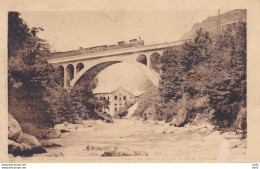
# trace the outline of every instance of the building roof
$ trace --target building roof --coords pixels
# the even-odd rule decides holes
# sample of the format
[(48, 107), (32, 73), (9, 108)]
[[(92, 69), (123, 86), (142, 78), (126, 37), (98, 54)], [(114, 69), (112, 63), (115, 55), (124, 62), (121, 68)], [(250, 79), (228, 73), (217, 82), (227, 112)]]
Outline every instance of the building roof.
[(135, 91), (132, 93), (134, 96), (138, 96), (142, 95), (145, 91), (142, 91), (139, 90)]
[(94, 95), (105, 94), (111, 94), (108, 92), (104, 93), (94, 93)]
[(116, 90), (111, 92), (111, 94), (116, 92), (120, 90), (124, 91), (131, 95), (134, 95), (123, 88), (121, 87), (120, 87)]
[[(136, 95), (129, 92), (123, 88), (121, 87), (119, 87), (119, 88), (113, 91), (109, 92), (100, 93), (96, 93), (93, 95), (104, 94), (112, 94), (120, 90), (124, 91), (133, 96), (138, 96), (140, 95)], [(137, 92), (137, 94), (138, 94), (138, 93)]]

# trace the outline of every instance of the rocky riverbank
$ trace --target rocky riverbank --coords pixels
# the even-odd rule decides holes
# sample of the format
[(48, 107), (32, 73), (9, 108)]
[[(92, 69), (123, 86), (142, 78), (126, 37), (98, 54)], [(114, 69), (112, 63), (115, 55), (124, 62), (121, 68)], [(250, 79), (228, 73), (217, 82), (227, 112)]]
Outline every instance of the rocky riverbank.
[(81, 124), (75, 124), (65, 123), (54, 126), (54, 129), (60, 131), (61, 135), (60, 138), (44, 139), (39, 141), (47, 152), (40, 154), (34, 154), (33, 157), (105, 157), (128, 156), (137, 156), (166, 157), (174, 158), (181, 157), (194, 157), (199, 158), (214, 159), (218, 161), (224, 161), (226, 160), (245, 157), (246, 153), (246, 139), (242, 139), (242, 135), (237, 135), (232, 132), (221, 133), (215, 130), (213, 126), (206, 123), (198, 125), (187, 125), (184, 127), (177, 127), (171, 126), (167, 123), (150, 121), (145, 121), (134, 119), (121, 119), (119, 120), (114, 120), (114, 123), (107, 123), (100, 120), (85, 121)]
[(14, 119), (12, 115), (9, 114), (8, 119), (9, 117), (8, 124), (8, 153), (13, 155), (14, 156), (31, 156), (34, 154), (42, 153), (46, 153), (46, 151), (36, 137), (22, 132), (22, 130), (18, 122)]
[(39, 139), (29, 134), (23, 133), (17, 121), (9, 114), (9, 138), (8, 147), (10, 156), (17, 158), (32, 156), (35, 157), (105, 157), (128, 156), (149, 156), (158, 157), (158, 156), (175, 158), (180, 157), (198, 157), (202, 158), (206, 157), (212, 159), (223, 161), (230, 159), (245, 157), (246, 151), (246, 139), (243, 139), (241, 134), (239, 135), (233, 132), (229, 132), (221, 133), (215, 129), (215, 127), (206, 122), (195, 124), (186, 125), (183, 127), (175, 127), (168, 123), (151, 121), (144, 121), (136, 119), (122, 119), (114, 120), (114, 124), (99, 120), (92, 120), (84, 121), (80, 124), (63, 123), (57, 125), (47, 133), (45, 139)]
[[(50, 129), (46, 130), (45, 134), (43, 136), (41, 132), (41, 138), (45, 138), (46, 140), (40, 140), (36, 137), (32, 135), (23, 132), (20, 125), (14, 117), (10, 114), (8, 116), (8, 153), (10, 157), (14, 157), (18, 156), (27, 157), (33, 156), (35, 154), (47, 153), (47, 152), (44, 147), (48, 147), (61, 146), (57, 144), (49, 141), (48, 140), (49, 139), (60, 138), (61, 134), (60, 131), (54, 129)], [(39, 133), (36, 135), (39, 136)]]

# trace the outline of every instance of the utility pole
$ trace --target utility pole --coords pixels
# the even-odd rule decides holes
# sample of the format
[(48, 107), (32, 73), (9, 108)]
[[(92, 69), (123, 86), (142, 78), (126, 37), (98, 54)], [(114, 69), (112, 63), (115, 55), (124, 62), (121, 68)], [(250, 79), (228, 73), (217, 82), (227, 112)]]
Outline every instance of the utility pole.
[(220, 35), (220, 9), (218, 9), (218, 13), (217, 26), (217, 34)]

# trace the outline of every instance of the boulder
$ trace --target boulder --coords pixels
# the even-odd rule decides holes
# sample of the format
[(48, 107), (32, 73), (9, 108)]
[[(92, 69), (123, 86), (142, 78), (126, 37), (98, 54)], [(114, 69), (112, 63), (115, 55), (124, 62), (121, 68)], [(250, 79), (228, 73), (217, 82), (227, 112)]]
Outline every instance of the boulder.
[(148, 119), (142, 122), (145, 124), (149, 124), (156, 125), (161, 125), (159, 123), (161, 122), (157, 121), (156, 121)]
[(163, 131), (164, 134), (173, 134), (175, 132), (175, 128), (171, 127), (172, 128), (168, 128)]
[(106, 151), (100, 156), (105, 157), (120, 156), (148, 156), (148, 153), (143, 151), (126, 151), (128, 150), (124, 151), (115, 150), (113, 151)]
[(99, 156), (99, 154), (94, 152), (89, 153), (90, 156)]
[(12, 140), (8, 140), (8, 152), (11, 153), (18, 152), (22, 152), (28, 150), (29, 148), (26, 144), (22, 143), (20, 144)]
[(37, 139), (41, 139), (44, 138), (44, 137), (47, 133), (49, 129), (45, 128), (47, 129), (40, 129), (36, 127), (36, 125), (31, 122), (24, 122), (20, 124), (20, 125), (24, 134), (25, 133), (35, 136)]
[(16, 141), (18, 143), (22, 144), (22, 143), (27, 145), (29, 148), (30, 149), (38, 147), (41, 147), (41, 144), (36, 137), (25, 133), (24, 133), (20, 135)]
[(157, 134), (161, 133), (166, 134), (170, 134), (174, 133), (177, 127), (171, 126), (169, 125), (171, 124), (165, 123), (163, 124), (165, 125), (159, 125), (155, 127), (154, 132), (155, 133), (159, 133)]
[(208, 133), (212, 132), (215, 127), (216, 126), (214, 126), (209, 123), (204, 121), (205, 122), (201, 122), (201, 124), (197, 125), (194, 126), (194, 129), (200, 132), (210, 134)]
[(8, 153), (13, 155), (16, 156), (20, 155), (21, 156), (31, 156), (34, 154), (45, 153), (46, 151), (47, 150), (43, 149), (41, 144), (36, 137), (22, 132), (21, 127), (18, 122), (14, 119), (12, 115), (9, 114), (8, 127)]
[(70, 124), (66, 122), (65, 122), (61, 124), (56, 124), (54, 127), (55, 130), (64, 131), (70, 131), (71, 127), (71, 124)]
[(106, 123), (114, 123), (112, 119), (108, 119), (107, 118)]
[(63, 153), (62, 152), (58, 152), (57, 154), (56, 152), (54, 156), (57, 157), (64, 157)]
[(113, 120), (112, 119), (108, 119), (104, 121), (107, 123), (113, 123)]
[(46, 150), (40, 146), (36, 147), (23, 143), (18, 143), (12, 140), (8, 140), (8, 154), (11, 154), (15, 156), (15, 157), (18, 156), (24, 156), (29, 157), (27, 156), (32, 156), (33, 154), (46, 153)]
[(62, 129), (61, 128), (60, 133), (64, 133), (69, 132), (71, 131), (67, 130)]
[(105, 152), (100, 156), (105, 157), (120, 156), (131, 156), (131, 154), (127, 152), (112, 151), (107, 151)]
[(21, 127), (20, 127), (19, 123), (15, 120), (11, 114), (8, 114), (8, 139), (13, 140), (15, 141), (22, 133)]
[(147, 119), (153, 120), (157, 120), (158, 119), (156, 110), (155, 106), (151, 105), (153, 106), (150, 106), (145, 110), (143, 114), (147, 117)]
[(57, 143), (50, 140), (41, 140), (40, 143), (41, 143), (43, 147), (48, 147), (46, 148), (53, 147), (61, 147), (61, 145)]
[(45, 136), (46, 139), (54, 139), (62, 137), (61, 136), (61, 135), (60, 131), (55, 129), (50, 129), (52, 130), (49, 130)]
[(82, 123), (83, 125), (87, 125), (87, 126), (91, 125), (92, 126), (96, 124), (97, 123), (93, 120), (83, 120)]
[(183, 109), (180, 109), (178, 113), (173, 119), (171, 123), (173, 125), (176, 127), (183, 126), (185, 123), (187, 116), (187, 110), (185, 108), (181, 108)]
[(86, 147), (86, 149), (87, 151), (100, 150), (113, 151), (119, 148), (116, 146), (111, 145), (97, 144), (88, 144)]

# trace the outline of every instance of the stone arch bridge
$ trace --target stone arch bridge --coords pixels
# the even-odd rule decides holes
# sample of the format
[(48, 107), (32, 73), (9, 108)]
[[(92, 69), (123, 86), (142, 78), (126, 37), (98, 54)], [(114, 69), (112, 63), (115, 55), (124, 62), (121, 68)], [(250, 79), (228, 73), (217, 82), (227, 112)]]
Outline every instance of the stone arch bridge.
[(182, 45), (186, 40), (183, 41), (180, 41), (165, 43), (150, 45), (144, 45), (133, 47), (122, 48), (111, 50), (81, 54), (70, 52), (69, 54), (65, 52), (57, 57), (54, 53), (54, 55), (48, 59), (48, 63), (53, 65), (57, 69), (59, 69), (62, 74), (63, 80), (62, 78), (63, 84), (65, 89), (72, 88), (83, 78), (88, 77), (90, 81), (94, 79), (95, 76), (107, 67), (114, 64), (122, 62), (133, 64), (144, 72), (148, 79), (150, 79), (153, 84), (157, 86), (160, 78), (159, 73), (155, 71), (151, 64), (151, 60), (155, 60), (162, 55), (164, 50), (169, 47), (172, 47)]

